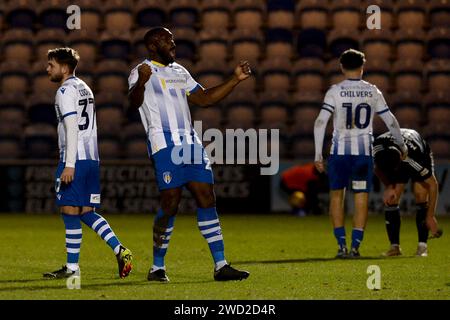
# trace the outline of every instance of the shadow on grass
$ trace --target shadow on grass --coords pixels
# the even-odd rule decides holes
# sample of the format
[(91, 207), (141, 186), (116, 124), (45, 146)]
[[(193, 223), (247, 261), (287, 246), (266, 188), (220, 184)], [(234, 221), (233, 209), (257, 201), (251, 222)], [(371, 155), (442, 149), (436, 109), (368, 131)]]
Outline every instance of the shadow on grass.
[[(214, 282), (213, 280), (183, 281), (176, 281), (168, 283), (158, 282), (150, 282), (145, 279), (145, 280), (122, 282), (111, 280), (113, 282), (90, 284), (84, 284), (81, 281), (81, 289), (93, 289), (91, 290), (101, 289), (114, 286), (118, 287), (129, 286), (135, 286), (137, 285), (144, 286), (164, 285), (169, 286), (174, 285), (195, 284), (199, 284), (203, 283)], [(53, 285), (38, 285), (32, 286), (12, 287), (0, 288), (0, 292), (21, 291), (21, 290), (28, 291), (40, 290), (53, 289), (61, 289), (68, 290), (66, 286), (65, 280), (61, 279), (30, 279), (28, 280), (3, 280), (2, 283), (16, 283), (41, 282), (46, 282), (53, 283)]]
[[(349, 261), (372, 260), (382, 260), (391, 259), (386, 257), (380, 256), (363, 256), (365, 257), (354, 258), (350, 258), (338, 259), (333, 257), (325, 258), (310, 258), (296, 259), (274, 260), (262, 260), (240, 261), (234, 261), (235, 264), (272, 264), (295, 263), (300, 263), (319, 262), (342, 261)], [(403, 257), (395, 257), (395, 260), (413, 258), (411, 257), (401, 256)]]

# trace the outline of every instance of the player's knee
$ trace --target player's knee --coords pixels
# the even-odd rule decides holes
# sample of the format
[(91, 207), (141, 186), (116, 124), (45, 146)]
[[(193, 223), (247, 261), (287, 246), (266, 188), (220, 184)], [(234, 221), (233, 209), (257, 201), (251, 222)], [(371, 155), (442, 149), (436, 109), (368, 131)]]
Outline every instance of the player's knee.
[(176, 214), (178, 210), (179, 203), (179, 199), (178, 198), (174, 198), (164, 197), (161, 202), (162, 211), (167, 215), (172, 216), (176, 215)]
[(214, 193), (208, 192), (203, 192), (205, 193), (200, 193), (197, 197), (197, 203), (198, 207), (203, 208), (208, 208), (215, 207), (215, 198)]

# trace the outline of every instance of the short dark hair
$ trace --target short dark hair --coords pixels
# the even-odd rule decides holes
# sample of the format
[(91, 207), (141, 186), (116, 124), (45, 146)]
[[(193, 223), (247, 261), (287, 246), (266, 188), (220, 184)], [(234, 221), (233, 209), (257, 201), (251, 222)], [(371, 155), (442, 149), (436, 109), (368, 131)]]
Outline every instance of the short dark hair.
[(340, 64), (341, 62), (343, 68), (347, 70), (354, 70), (359, 68), (362, 67), (366, 60), (365, 59), (365, 55), (364, 53), (354, 49), (349, 49), (342, 53), (340, 57)]
[(384, 173), (389, 175), (394, 173), (397, 169), (401, 161), (401, 157), (399, 149), (395, 147), (390, 147), (379, 151), (375, 154), (374, 161), (377, 168)]
[(57, 48), (48, 50), (47, 56), (48, 60), (52, 60), (53, 59), (59, 64), (63, 64), (68, 66), (72, 73), (75, 69), (77, 65), (80, 58), (78, 52), (75, 50), (71, 48), (67, 47), (62, 47), (64, 48)]
[(151, 42), (154, 41), (155, 37), (159, 36), (162, 32), (166, 31), (166, 28), (161, 26), (157, 26), (159, 27), (154, 27), (149, 30), (149, 32), (148, 30), (144, 36), (144, 41), (145, 45), (147, 45)]

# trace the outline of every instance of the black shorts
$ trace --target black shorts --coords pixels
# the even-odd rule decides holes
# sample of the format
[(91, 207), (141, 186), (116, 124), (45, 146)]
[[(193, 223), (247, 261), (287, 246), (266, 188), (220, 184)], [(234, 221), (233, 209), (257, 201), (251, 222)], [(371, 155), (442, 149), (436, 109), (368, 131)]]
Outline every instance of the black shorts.
[(408, 159), (401, 162), (399, 170), (394, 174), (393, 183), (400, 183), (404, 184), (408, 183), (411, 178), (412, 183), (417, 182), (422, 182), (430, 177), (434, 174), (434, 164), (433, 155), (431, 151), (426, 155), (422, 158), (420, 162), (412, 159)]

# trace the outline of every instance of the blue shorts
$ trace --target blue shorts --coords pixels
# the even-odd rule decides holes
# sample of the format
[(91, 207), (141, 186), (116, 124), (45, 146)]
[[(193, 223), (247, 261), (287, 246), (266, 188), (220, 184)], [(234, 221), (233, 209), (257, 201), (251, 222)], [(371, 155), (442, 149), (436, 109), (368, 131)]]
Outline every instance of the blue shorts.
[(158, 187), (161, 190), (176, 188), (183, 186), (187, 183), (192, 181), (213, 184), (214, 182), (210, 161), (202, 145), (196, 144), (189, 145), (185, 144), (182, 146), (169, 146), (156, 152), (156, 153), (152, 155)]
[(99, 161), (91, 160), (77, 160), (75, 166), (75, 174), (74, 179), (70, 184), (61, 183), (60, 178), (66, 163), (60, 162), (58, 165), (55, 176), (55, 180), (56, 202), (57, 206), (74, 206), (79, 207), (83, 206), (99, 208), (100, 206), (100, 172)]
[(373, 176), (373, 160), (372, 156), (367, 156), (361, 155), (357, 156), (353, 155), (330, 155), (328, 162), (328, 173), (331, 190), (336, 190), (348, 187), (350, 179), (351, 181), (351, 187), (354, 192), (369, 192), (371, 188)]

